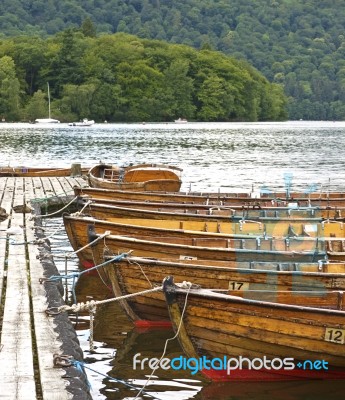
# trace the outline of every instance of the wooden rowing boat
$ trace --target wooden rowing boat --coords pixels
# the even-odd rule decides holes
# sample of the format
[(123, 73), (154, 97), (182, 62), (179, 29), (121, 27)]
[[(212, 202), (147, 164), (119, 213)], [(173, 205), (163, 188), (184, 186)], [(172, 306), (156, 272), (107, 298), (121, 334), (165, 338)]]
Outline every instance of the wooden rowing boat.
[(203, 214), (209, 215), (230, 216), (235, 219), (250, 219), (267, 218), (271, 217), (276, 218), (315, 218), (337, 220), (342, 220), (345, 216), (345, 207), (291, 207), (269, 206), (256, 206), (252, 207), (241, 205), (224, 206), (207, 204), (181, 203), (150, 201), (120, 200), (102, 199), (91, 199), (87, 197), (79, 197), (78, 200), (79, 207), (82, 208), (87, 204), (97, 204), (107, 206), (111, 206), (149, 210), (164, 212)]
[(309, 219), (304, 220), (300, 219), (270, 220), (256, 221), (243, 219), (239, 221), (230, 221), (226, 218), (203, 218), (200, 216), (196, 218), (189, 218), (184, 214), (178, 218), (169, 218), (168, 214), (159, 213), (160, 219), (151, 217), (157, 215), (154, 213), (135, 213), (135, 216), (127, 215), (126, 210), (122, 208), (120, 212), (113, 216), (109, 216), (102, 212), (102, 208), (96, 210), (96, 207), (86, 210), (85, 216), (89, 216), (101, 220), (106, 220), (111, 222), (126, 223), (134, 225), (147, 226), (166, 229), (178, 229), (194, 231), (200, 231), (214, 233), (255, 235), (281, 237), (299, 236), (314, 237), (336, 237), (340, 238), (345, 236), (345, 227), (343, 221), (336, 221), (328, 220), (320, 222)]
[[(279, 217), (275, 212), (273, 215), (259, 216), (248, 218), (244, 215), (233, 215), (232, 209), (219, 210), (197, 209), (192, 211), (187, 209), (185, 213), (181, 210), (160, 211), (159, 208), (155, 209), (147, 209), (131, 207), (122, 207), (96, 203), (88, 203), (87, 205), (82, 207), (85, 213), (99, 219), (108, 219), (121, 217), (126, 218), (134, 218), (157, 219), (161, 220), (166, 219), (174, 220), (207, 221), (236, 221), (255, 220), (263, 223), (268, 222), (289, 221), (291, 222), (298, 221), (306, 223), (319, 223), (323, 221), (322, 217), (314, 217), (306, 216), (304, 211), (295, 210)], [(343, 218), (336, 220), (342, 222)]]
[[(120, 297), (148, 290), (161, 284), (165, 276), (174, 276), (176, 282), (188, 281), (205, 288), (221, 290), (245, 298), (258, 297), (257, 291), (261, 292), (261, 299), (268, 301), (287, 301), (291, 304), (301, 300), (302, 292), (297, 297), (295, 291), (305, 291), (304, 295), (306, 304), (316, 306), (326, 305), (329, 300), (329, 290), (345, 290), (345, 263), (331, 263), (327, 262), (313, 263), (248, 263), (244, 262), (232, 267), (230, 262), (216, 265), (211, 261), (201, 264), (200, 261), (190, 262), (163, 261), (138, 257), (129, 256), (120, 261), (114, 262), (104, 268), (101, 273), (105, 281), (110, 281), (115, 296)], [(164, 298), (161, 292), (154, 292), (131, 297), (120, 301), (123, 308), (131, 320), (138, 326), (149, 326), (166, 325), (169, 318)], [(333, 273), (325, 271), (338, 271)]]
[[(94, 256), (92, 252), (92, 248), (88, 245), (95, 237), (95, 235), (101, 235), (107, 232), (113, 235), (130, 237), (156, 241), (161, 239), (167, 242), (178, 244), (197, 244), (200, 246), (213, 247), (218, 246), (236, 249), (258, 250), (265, 251), (289, 251), (291, 252), (303, 250), (312, 251), (323, 251), (325, 240), (306, 236), (280, 237), (275, 237), (264, 235), (262, 233), (250, 235), (247, 233), (238, 234), (228, 233), (219, 233), (182, 229), (171, 229), (166, 228), (167, 224), (161, 224), (161, 227), (152, 226), (152, 220), (144, 220), (134, 221), (122, 219), (115, 221), (98, 220), (93, 218), (85, 217), (64, 215), (63, 219), (67, 235), (73, 248), (77, 253), (82, 266), (87, 268), (93, 265)], [(339, 248), (336, 243), (337, 239), (332, 238), (334, 250)], [(231, 229), (231, 225), (227, 228)]]
[(300, 251), (282, 250), (253, 249), (235, 248), (229, 247), (228, 240), (224, 239), (203, 239), (189, 238), (178, 240), (170, 238), (158, 237), (143, 238), (122, 236), (118, 235), (110, 235), (106, 234), (96, 234), (90, 235), (90, 239), (93, 258), (97, 265), (99, 260), (103, 260), (105, 253), (112, 255), (122, 253), (133, 252), (134, 255), (144, 257), (151, 257), (161, 259), (169, 258), (180, 259), (188, 258), (231, 261), (263, 261), (314, 262), (325, 259), (326, 255), (325, 251), (321, 249), (323, 246), (322, 242), (316, 242), (307, 251), (303, 244)]
[(124, 190), (114, 190), (90, 187), (88, 188), (74, 187), (75, 196), (86, 196), (92, 199), (101, 199), (147, 201), (160, 201), (178, 203), (185, 203), (206, 204), (226, 206), (232, 205), (257, 206), (270, 206), (274, 205), (283, 206), (298, 206), (302, 207), (315, 206), (327, 207), (328, 206), (337, 207), (345, 207), (345, 199), (341, 193), (336, 194), (340, 197), (311, 197), (305, 196), (288, 199), (284, 196), (271, 198), (267, 197), (250, 197), (250, 193), (217, 193), (189, 192), (159, 193)]
[(0, 167), (0, 177), (56, 177), (82, 175), (86, 175), (90, 168), (82, 168), (79, 166), (73, 167), (73, 164), (72, 167), (64, 168), (39, 167), (28, 167), (24, 166), (12, 167)]
[(91, 168), (88, 173), (88, 177), (89, 185), (96, 188), (128, 190), (135, 191), (158, 191), (175, 192), (179, 191), (182, 183), (180, 176), (182, 171), (180, 168), (172, 166), (157, 164), (143, 164), (127, 167), (120, 167), (108, 164), (98, 164)]
[[(263, 230), (265, 236), (300, 236), (298, 235), (306, 236), (325, 237), (338, 235), (339, 238), (344, 238), (344, 222), (341, 220), (330, 220), (324, 221), (320, 218), (298, 218), (260, 217), (249, 220), (222, 215), (212, 215), (172, 212), (165, 212), (149, 210), (130, 208), (111, 206), (100, 204), (89, 204), (87, 208), (84, 212), (89, 215), (97, 219), (106, 219), (111, 221), (115, 218), (136, 219), (168, 220), (201, 222), (205, 224), (212, 222), (220, 223), (221, 222), (238, 222), (238, 228), (240, 232), (231, 232), (233, 233), (248, 232), (247, 223), (251, 222), (257, 223), (257, 230)], [(334, 260), (338, 259), (340, 260), (344, 257), (345, 247), (345, 240), (338, 240), (335, 246), (330, 246), (329, 250), (330, 254)], [(302, 226), (302, 232), (298, 233), (293, 230), (293, 223), (300, 223)], [(285, 233), (287, 228), (289, 233)], [(328, 229), (327, 233), (324, 228)]]
[[(314, 307), (305, 306), (303, 297), (300, 304), (287, 304), (242, 298), (237, 296), (227, 295), (204, 289), (184, 289), (174, 286), (171, 278), (165, 281), (164, 290), (171, 320), (185, 355), (199, 361), (203, 356), (209, 359), (224, 360), (226, 365), (220, 370), (200, 368), (204, 374), (213, 379), (248, 380), (322, 378), (328, 379), (337, 378), (344, 379), (345, 357), (345, 313), (342, 306), (339, 311), (339, 296), (343, 297), (342, 293), (335, 293), (333, 304), (329, 304), (330, 308)], [(243, 363), (241, 369), (239, 361), (244, 359), (257, 360), (255, 369), (244, 368), (250, 363)], [(286, 362), (287, 357), (292, 363), (289, 368)], [(262, 360), (270, 360), (269, 368)]]

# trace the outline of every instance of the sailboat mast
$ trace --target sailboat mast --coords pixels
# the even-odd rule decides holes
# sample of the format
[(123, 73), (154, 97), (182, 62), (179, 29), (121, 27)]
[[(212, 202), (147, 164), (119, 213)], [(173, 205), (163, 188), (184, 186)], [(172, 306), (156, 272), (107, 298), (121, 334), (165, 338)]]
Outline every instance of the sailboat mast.
[(49, 82), (47, 82), (48, 96), (48, 115), (49, 119), (51, 118), (51, 114), (50, 99), (50, 95)]
[(60, 121), (56, 119), (52, 119), (51, 116), (51, 106), (50, 95), (50, 91), (49, 82), (47, 82), (47, 86), (48, 102), (48, 118), (38, 118), (34, 121), (37, 123), (60, 123)]

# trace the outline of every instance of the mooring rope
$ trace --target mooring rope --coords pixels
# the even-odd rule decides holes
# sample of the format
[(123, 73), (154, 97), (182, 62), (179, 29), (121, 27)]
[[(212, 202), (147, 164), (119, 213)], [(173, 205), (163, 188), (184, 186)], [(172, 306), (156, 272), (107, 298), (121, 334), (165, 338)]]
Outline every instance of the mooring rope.
[(71, 216), (78, 216), (83, 213), (84, 209), (87, 207), (91, 204), (92, 204), (92, 202), (94, 201), (91, 200), (87, 201), (81, 209), (82, 210), (80, 210), (76, 212), (71, 214)]
[(163, 286), (158, 286), (153, 288), (134, 293), (129, 294), (113, 298), (102, 300), (92, 300), (75, 304), (69, 305), (62, 305), (57, 308), (58, 312), (71, 311), (77, 313), (81, 311), (88, 311), (92, 310), (99, 305), (100, 305), (117, 301), (124, 300), (134, 297), (163, 290)]
[[(187, 289), (184, 305), (181, 314), (181, 316), (178, 327), (174, 336), (170, 338), (166, 339), (161, 357), (152, 371), (142, 388), (135, 387), (122, 380), (114, 378), (99, 372), (85, 365), (86, 363), (75, 360), (69, 356), (57, 356), (56, 358), (64, 362), (53, 364), (65, 367), (72, 365), (81, 370), (85, 368), (106, 378), (125, 385), (131, 388), (139, 391), (134, 399), (138, 399), (141, 394), (147, 395), (157, 400), (161, 400), (160, 398), (145, 391), (146, 386), (148, 385), (158, 367), (159, 364), (166, 354), (168, 343), (178, 337), (182, 324), (183, 319), (186, 309), (188, 300), (188, 296), (193, 283), (185, 281), (181, 283), (175, 283), (175, 286)], [(75, 311), (86, 310), (90, 311), (90, 330), (90, 353), (94, 352), (93, 341), (93, 315), (95, 314), (97, 305), (129, 298), (157, 291), (164, 290), (162, 285), (155, 288), (135, 293), (101, 301), (90, 301), (70, 306), (61, 306), (57, 308), (59, 312), (71, 310)], [(90, 388), (89, 381), (88, 384)]]
[[(100, 240), (104, 239), (105, 237), (110, 235), (110, 231), (105, 231), (104, 234), (102, 234), (92, 241), (80, 248), (72, 252), (65, 253), (64, 255), (55, 255), (54, 257), (67, 259), (72, 257), (82, 251), (92, 246)], [(88, 270), (89, 272), (89, 269)]]
[(74, 202), (78, 199), (78, 196), (76, 196), (68, 203), (62, 208), (59, 210), (49, 214), (35, 215), (32, 216), (33, 219), (42, 218), (52, 217), (53, 216), (59, 214), (64, 210), (67, 208)]
[(131, 261), (133, 260), (128, 259), (129, 264), (132, 264), (137, 265), (143, 275), (148, 283), (149, 283), (150, 286), (153, 287), (153, 285), (147, 276), (144, 270), (140, 264), (136, 261)]
[[(63, 275), (53, 275), (48, 278), (40, 278), (40, 283), (57, 281), (63, 279), (73, 279), (72, 286), (72, 292), (74, 303), (76, 303), (76, 296), (75, 291), (76, 279), (80, 277), (82, 275), (98, 269), (102, 267), (104, 267), (111, 263), (120, 261), (124, 258), (128, 256), (131, 252), (127, 252), (129, 253), (123, 253), (113, 258), (102, 263), (91, 268), (89, 268), (80, 272), (73, 272), (69, 274)], [(69, 306), (64, 306), (67, 307), (71, 307)], [(49, 313), (49, 308), (48, 311)]]
[(66, 194), (70, 192), (70, 193), (74, 193), (74, 191), (75, 190), (71, 189), (65, 192), (61, 192), (61, 194), (57, 194), (49, 196), (49, 197), (47, 196), (39, 198), (38, 197), (31, 200), (29, 201), (35, 203), (43, 202), (47, 202), (49, 199), (56, 198), (66, 197)]
[[(156, 292), (164, 290), (162, 285), (161, 285), (156, 287), (138, 292), (125, 295), (103, 300), (92, 300), (84, 302), (77, 303), (70, 305), (61, 305), (63, 306), (49, 308), (47, 311), (48, 314), (58, 314), (62, 312), (69, 311), (76, 313), (83, 311), (88, 311), (90, 316), (90, 333), (89, 344), (90, 352), (94, 352), (93, 337), (93, 324), (94, 316), (97, 310), (97, 306), (113, 302), (125, 300), (138, 296)], [(192, 285), (190, 282), (185, 282), (185, 281), (180, 284), (175, 284), (176, 286), (190, 289)], [(108, 260), (106, 263), (117, 262), (128, 254), (126, 253), (119, 256), (114, 259)], [(75, 276), (79, 273), (69, 275), (75, 279)], [(96, 267), (104, 266), (104, 263)], [(87, 272), (86, 270), (81, 273)]]
[(96, 312), (98, 305), (101, 305), (130, 298), (137, 296), (155, 292), (163, 289), (162, 285), (154, 288), (139, 292), (117, 297), (109, 299), (101, 300), (92, 300), (71, 305), (71, 306), (67, 305), (63, 305), (57, 308), (57, 314), (66, 311), (71, 311), (77, 313), (81, 311), (89, 311), (90, 321), (89, 349), (92, 354), (94, 351), (94, 342), (93, 338), (94, 334), (94, 316)]
[(163, 359), (166, 353), (168, 344), (171, 341), (177, 338), (179, 334), (182, 324), (183, 319), (187, 305), (188, 296), (192, 287), (192, 283), (184, 281), (182, 284), (174, 284), (177, 286), (187, 289), (185, 300), (178, 327), (174, 336), (166, 340), (164, 345), (163, 352), (159, 360), (156, 365), (152, 370), (150, 375), (145, 383), (141, 389), (137, 394), (135, 398), (136, 399), (143, 393), (146, 386), (147, 386), (156, 370), (157, 370), (161, 360)]

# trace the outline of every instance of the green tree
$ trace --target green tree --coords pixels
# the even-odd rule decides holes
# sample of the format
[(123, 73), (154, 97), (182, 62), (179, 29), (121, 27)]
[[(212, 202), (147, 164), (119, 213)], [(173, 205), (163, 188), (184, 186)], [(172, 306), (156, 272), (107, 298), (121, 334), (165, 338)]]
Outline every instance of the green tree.
[(193, 119), (196, 107), (193, 103), (194, 88), (193, 85), (193, 79), (188, 75), (189, 71), (189, 63), (185, 60), (177, 60), (172, 62), (164, 72), (166, 102), (169, 107), (169, 119), (176, 117), (184, 117), (188, 119)]
[(20, 114), (20, 84), (18, 79), (16, 75), (15, 66), (14, 62), (12, 58), (8, 56), (3, 56), (0, 60), (0, 112), (1, 118), (6, 120), (12, 121), (18, 119)]
[(91, 118), (91, 105), (93, 100), (93, 96), (96, 90), (96, 85), (91, 83), (88, 83), (77, 86), (79, 85), (68, 84), (63, 87), (63, 96), (59, 104), (60, 109), (65, 113), (66, 112), (73, 115), (76, 115), (78, 119), (87, 118)]
[(82, 83), (84, 78), (83, 70), (80, 67), (80, 60), (82, 56), (86, 42), (81, 38), (79, 33), (72, 29), (68, 29), (59, 36), (60, 41), (60, 48), (53, 59), (47, 73), (47, 79), (52, 85), (52, 93), (58, 97), (61, 95), (64, 85), (70, 83), (78, 85)]
[(230, 91), (227, 90), (227, 85), (224, 79), (217, 76), (211, 75), (206, 78), (201, 86), (197, 96), (201, 106), (198, 112), (198, 118), (204, 121), (228, 120), (230, 115), (233, 110), (232, 108), (234, 101), (234, 99)]
[[(234, 120), (253, 120), (282, 119), (284, 114), (285, 95), (245, 61), (228, 57), (221, 53), (208, 50), (199, 51), (185, 45), (170, 45), (162, 41), (143, 39), (122, 33), (97, 37), (86, 37), (79, 31), (71, 29), (53, 37), (36, 41), (25, 37), (0, 41), (0, 60), (3, 56), (3, 84), (2, 111), (10, 111), (5, 107), (11, 107), (13, 120), (15, 115), (14, 110), (20, 111), (20, 99), (25, 109), (26, 119), (47, 116), (47, 106), (42, 100), (43, 95), (38, 89), (45, 91), (47, 82), (49, 82), (54, 116), (62, 121), (87, 117), (97, 120), (130, 121), (168, 121), (180, 116), (185, 118), (217, 121)], [(309, 97), (314, 87), (307, 81), (300, 82), (289, 73), (283, 79), (290, 84), (291, 90)], [(338, 105), (333, 110), (341, 110)], [(339, 68), (343, 67), (339, 59)], [(339, 73), (339, 81), (343, 75)], [(35, 106), (39, 112), (34, 111)]]
[(81, 30), (84, 36), (89, 37), (96, 37), (96, 28), (90, 17), (87, 17), (83, 22), (81, 26)]
[(32, 121), (36, 120), (38, 118), (43, 118), (47, 117), (48, 103), (46, 98), (46, 94), (41, 90), (39, 90), (33, 94), (25, 108), (24, 114), (24, 118), (27, 120)]

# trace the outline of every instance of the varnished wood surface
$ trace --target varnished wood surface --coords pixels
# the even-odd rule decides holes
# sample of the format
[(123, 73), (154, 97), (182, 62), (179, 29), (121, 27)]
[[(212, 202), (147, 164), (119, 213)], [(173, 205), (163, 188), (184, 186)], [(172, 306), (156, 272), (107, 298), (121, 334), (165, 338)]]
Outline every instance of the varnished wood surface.
[(135, 191), (150, 191), (175, 192), (180, 189), (182, 182), (176, 172), (181, 170), (174, 167), (165, 167), (161, 166), (155, 167), (155, 164), (136, 166), (125, 168), (121, 168), (111, 165), (101, 164), (93, 167), (89, 170), (88, 177), (90, 186), (97, 188), (110, 189), (130, 190)]
[[(171, 225), (168, 223), (174, 221), (160, 221), (161, 223), (157, 225), (157, 220), (147, 220), (144, 227), (144, 220), (119, 218), (115, 222), (84, 217), (70, 216), (64, 216), (64, 222), (67, 234), (75, 251), (85, 246), (83, 251), (77, 252), (81, 262), (91, 262), (92, 258), (92, 248), (86, 246), (93, 238), (93, 233), (101, 235), (107, 232), (113, 235), (118, 235), (148, 240), (194, 246), (229, 248), (246, 250), (277, 251), (311, 251), (320, 252), (324, 251), (326, 242), (322, 239), (317, 239), (310, 237), (273, 238), (261, 235), (252, 236), (243, 234), (232, 234), (220, 233), (227, 228), (232, 229), (231, 226), (226, 227), (227, 223), (220, 223), (218, 227), (219, 233), (179, 229), (169, 229)], [(200, 228), (204, 227), (203, 223)]]
[[(207, 265), (189, 264), (146, 259), (131, 256), (124, 260), (105, 267), (103, 273), (110, 280), (114, 292), (117, 297), (142, 291), (161, 285), (165, 276), (173, 276), (176, 282), (190, 282), (203, 288), (215, 289), (245, 298), (249, 298), (284, 303), (344, 309), (343, 297), (340, 291), (345, 289), (345, 272), (336, 274), (321, 272), (317, 272), (317, 264), (314, 264), (315, 272), (303, 272), (304, 265), (300, 264), (299, 271), (279, 271), (257, 270), (227, 266), (212, 265), (212, 261)], [(167, 310), (162, 293), (150, 293), (142, 296), (136, 296), (127, 301), (123, 301), (122, 305), (129, 316), (134, 321), (141, 320), (168, 320)], [(309, 269), (312, 265), (306, 263), (305, 267)]]
[(211, 193), (199, 192), (181, 192), (169, 193), (139, 192), (119, 190), (106, 190), (99, 188), (89, 188), (75, 187), (75, 195), (86, 195), (95, 198), (120, 199), (142, 201), (156, 201), (203, 204), (224, 205), (244, 205), (249, 207), (258, 205), (269, 206), (275, 205), (282, 206), (286, 206), (290, 203), (295, 203), (305, 207), (310, 205), (326, 207), (329, 206), (336, 206), (345, 207), (345, 202), (344, 193), (332, 193), (328, 196), (326, 193), (320, 194), (312, 194), (309, 196), (298, 194), (293, 198), (287, 199), (286, 194), (280, 193), (280, 196), (273, 194), (272, 197), (251, 197), (249, 193), (220, 193), (215, 192)]
[(297, 306), (249, 300), (238, 297), (212, 293), (202, 290), (191, 290), (186, 301), (186, 290), (175, 289), (175, 293), (171, 292), (168, 297), (169, 311), (175, 329), (180, 325), (181, 311), (187, 301), (184, 313), (182, 333), (179, 338), (187, 356), (206, 354), (211, 358), (225, 355), (250, 357), (250, 358), (266, 356), (271, 357), (289, 357), (293, 356), (295, 360), (315, 360), (322, 359), (329, 362), (330, 367), (345, 367), (344, 331), (344, 311), (328, 310), (303, 306)]

